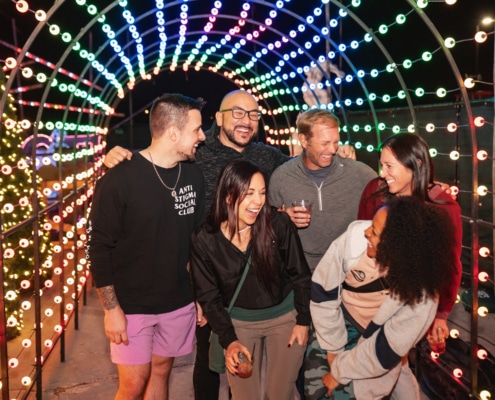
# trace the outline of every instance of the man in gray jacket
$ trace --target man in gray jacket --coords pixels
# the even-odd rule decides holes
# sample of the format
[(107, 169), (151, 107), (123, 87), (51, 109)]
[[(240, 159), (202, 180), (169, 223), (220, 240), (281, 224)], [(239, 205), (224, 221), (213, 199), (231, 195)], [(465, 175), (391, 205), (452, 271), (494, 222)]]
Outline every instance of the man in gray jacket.
[[(376, 172), (363, 163), (348, 158), (344, 159), (337, 155), (340, 139), (338, 118), (328, 110), (320, 109), (312, 109), (299, 116), (297, 123), (299, 140), (303, 149), (302, 155), (292, 159), (276, 169), (272, 175), (269, 186), (270, 201), (273, 206), (285, 209), (299, 230), (304, 252), (311, 271), (313, 271), (333, 241), (345, 231), (350, 223), (356, 219), (361, 193), (368, 182), (376, 176)], [(304, 364), (305, 376), (305, 395), (307, 400), (319, 399), (325, 397), (326, 389), (321, 380), (328, 365), (325, 352), (320, 349), (312, 328)], [(301, 199), (310, 200), (313, 204), (311, 213), (304, 213), (301, 207), (292, 207), (292, 202)]]

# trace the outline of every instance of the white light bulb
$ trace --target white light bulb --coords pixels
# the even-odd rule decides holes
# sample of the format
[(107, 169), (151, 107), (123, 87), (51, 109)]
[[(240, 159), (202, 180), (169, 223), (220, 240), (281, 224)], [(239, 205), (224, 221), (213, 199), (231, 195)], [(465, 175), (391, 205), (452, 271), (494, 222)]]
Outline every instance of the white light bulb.
[(478, 31), (475, 35), (475, 37), (474, 38), (477, 43), (483, 43), (487, 40), (488, 36), (486, 32), (482, 31)]
[(488, 158), (488, 154), (487, 151), (483, 150), (481, 150), (477, 152), (477, 159), (481, 161), (483, 161), (487, 159)]
[(467, 88), (473, 88), (475, 86), (475, 82), (473, 78), (468, 78), (464, 80), (464, 86)]
[(482, 317), (486, 317), (488, 314), (488, 308), (484, 306), (478, 308), (478, 315)]
[(479, 249), (479, 253), (481, 257), (485, 257), (484, 258), (489, 256), (490, 254), (490, 250), (486, 247), (482, 247)]
[(485, 122), (485, 119), (483, 117), (479, 116), (474, 119), (474, 123), (476, 127), (480, 127), (484, 126)]
[(478, 187), (477, 192), (480, 196), (485, 196), (488, 192), (488, 188), (486, 186), (482, 185)]

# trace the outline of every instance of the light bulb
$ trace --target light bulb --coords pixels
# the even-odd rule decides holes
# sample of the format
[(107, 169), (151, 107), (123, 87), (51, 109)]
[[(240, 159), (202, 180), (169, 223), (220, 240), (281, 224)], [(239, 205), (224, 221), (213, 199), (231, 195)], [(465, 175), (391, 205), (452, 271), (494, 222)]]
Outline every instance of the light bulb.
[(446, 38), (444, 42), (445, 46), (450, 49), (454, 47), (456, 43), (455, 39), (454, 39), (450, 37), (448, 38)]
[(485, 271), (483, 271), (478, 274), (479, 281), (480, 280), (482, 282), (487, 282), (489, 279), (489, 274)]
[(23, 77), (27, 78), (31, 78), (33, 76), (33, 72), (31, 68), (26, 67), (22, 69), (22, 73)]
[(477, 357), (481, 360), (485, 360), (488, 356), (488, 354), (486, 350), (484, 349), (478, 349), (477, 352)]
[(457, 151), (452, 151), (449, 156), (450, 156), (451, 160), (455, 161), (459, 159), (460, 157), (460, 153)]
[(449, 123), (447, 126), (447, 130), (452, 133), (456, 131), (457, 129), (457, 124), (455, 123)]
[(35, 18), (40, 22), (45, 21), (47, 16), (45, 11), (43, 10), (37, 10), (35, 13)]
[(8, 362), (8, 366), (11, 368), (16, 368), (19, 364), (19, 362), (17, 358), (10, 358)]
[(479, 249), (479, 253), (481, 257), (485, 257), (484, 258), (489, 256), (490, 254), (490, 250), (486, 247), (482, 247)]
[(464, 86), (467, 88), (473, 88), (475, 85), (474, 79), (472, 78), (468, 78), (464, 80)]
[(481, 161), (483, 161), (487, 159), (488, 158), (488, 154), (487, 151), (483, 150), (481, 150), (477, 152), (477, 159)]
[(478, 315), (482, 317), (486, 317), (488, 314), (488, 308), (484, 306), (478, 308)]
[(29, 10), (29, 6), (26, 0), (20, 0), (16, 2), (16, 8), (18, 12), (23, 13), (27, 12)]
[(477, 192), (480, 196), (485, 196), (488, 192), (488, 188), (486, 186), (482, 185), (478, 187)]
[(20, 285), (22, 289), (28, 289), (31, 285), (30, 281), (28, 280), (25, 280), (21, 281)]
[(16, 126), (16, 122), (13, 120), (9, 118), (7, 119), (6, 119), (4, 123), (7, 129), (12, 129)]
[(17, 63), (16, 59), (13, 57), (9, 57), (5, 60), (5, 64), (7, 68), (12, 69), (16, 67)]
[(485, 119), (483, 117), (479, 116), (474, 119), (474, 123), (476, 127), (480, 127), (484, 126), (485, 122)]
[(482, 31), (478, 31), (475, 35), (475, 37), (474, 38), (477, 43), (484, 43), (487, 39), (488, 36), (486, 32)]
[(21, 380), (21, 382), (23, 386), (27, 386), (31, 384), (31, 378), (28, 376), (24, 376)]

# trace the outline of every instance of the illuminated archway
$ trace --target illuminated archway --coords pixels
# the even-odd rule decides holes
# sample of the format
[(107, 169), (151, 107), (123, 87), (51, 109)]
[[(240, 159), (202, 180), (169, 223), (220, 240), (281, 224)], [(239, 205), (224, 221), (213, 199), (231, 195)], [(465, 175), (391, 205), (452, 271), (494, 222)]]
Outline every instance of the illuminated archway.
[[(385, 136), (404, 131), (446, 137), (445, 141), (432, 140), (436, 144), (431, 153), (444, 162), (451, 160), (471, 172), (466, 179), (449, 175), (449, 182), (458, 186), (470, 242), (465, 244), (469, 251), (473, 293), (477, 291), (480, 248), (487, 249), (480, 254), (488, 260), (493, 252), (493, 243), (480, 243), (479, 229), (493, 230), (492, 220), (480, 218), (480, 196), (491, 194), (492, 181), (479, 173), (479, 162), (490, 160), (491, 148), (478, 147), (480, 132), (491, 132), (487, 119), (473, 112), (473, 103), (454, 48), (464, 42), (475, 47), (474, 36), (444, 38), (428, 14), (438, 14), (438, 8), (456, 7), (455, 2), (402, 1), (397, 3), (353, 0), (347, 4), (334, 0), (313, 1), (306, 7), (291, 0), (230, 2), (212, 1), (158, 0), (151, 6), (136, 4), (130, 0), (99, 1), (97, 6), (86, 0), (58, 1), (48, 10), (32, 10), (27, 0), (10, 3), (12, 15), (31, 30), (20, 48), (5, 46), (10, 57), (2, 61), (9, 76), (0, 103), (2, 111), (7, 107), (9, 94), (16, 86), (25, 89), (17, 94), (18, 105), (31, 110), (23, 122), (1, 115), (4, 128), (20, 135), (31, 130), (32, 154), (20, 160), (6, 162), (4, 176), (21, 161), (36, 160), (36, 145), (57, 130), (67, 132), (73, 151), (65, 153), (61, 147), (51, 156), (58, 164), (71, 166), (80, 160), (89, 169), (64, 175), (61, 168), (58, 180), (43, 189), (44, 196), (55, 196), (62, 211), (53, 221), (62, 225), (60, 241), (77, 243), (72, 250), (54, 249), (63, 258), (60, 273), (71, 293), (79, 293), (78, 279), (85, 276), (81, 246), (83, 241), (84, 214), (74, 212), (90, 198), (95, 177), (99, 175), (106, 134), (115, 124), (115, 112), (137, 86), (165, 72), (184, 71), (208, 71), (255, 95), (259, 100), (267, 141), (290, 153), (294, 144), (295, 120), (298, 113), (309, 107), (306, 101), (334, 110), (342, 119), (342, 139), (356, 145), (358, 157), (376, 166), (376, 149)], [(447, 122), (429, 115), (425, 121), (423, 106), (437, 103), (455, 104), (459, 115)], [(2, 260), (9, 257), (15, 246), (4, 246), (9, 240), (3, 240)], [(440, 70), (433, 80), (424, 79), (424, 70)], [(73, 230), (64, 231), (63, 224), (68, 215), (72, 218)], [(63, 272), (64, 262), (68, 265), (75, 260), (74, 274)], [(49, 215), (50, 208), (38, 210), (35, 206), (32, 215)], [(48, 165), (52, 160), (47, 155), (38, 157), (38, 163)], [(37, 191), (37, 169), (33, 168), (33, 192)], [(473, 349), (477, 345), (476, 332), (472, 332)], [(414, 42), (416, 47), (397, 44), (397, 38), (409, 45)], [(320, 78), (316, 81), (309, 79), (311, 71)], [(71, 309), (60, 312), (70, 317)], [(473, 307), (477, 309), (477, 298), (473, 297)], [(452, 139), (453, 134), (460, 138), (456, 144)], [(55, 330), (53, 341), (61, 335)], [(140, 113), (151, 99), (146, 99)], [(474, 327), (478, 316), (473, 313)]]

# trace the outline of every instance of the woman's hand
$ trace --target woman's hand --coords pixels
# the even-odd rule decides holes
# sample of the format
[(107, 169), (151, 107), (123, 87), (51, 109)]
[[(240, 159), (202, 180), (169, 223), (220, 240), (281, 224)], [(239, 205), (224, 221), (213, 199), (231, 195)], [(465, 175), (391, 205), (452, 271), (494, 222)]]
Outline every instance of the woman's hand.
[(200, 306), (199, 302), (196, 301), (197, 314), (197, 318), (196, 322), (199, 327), (204, 327), (208, 322), (206, 317), (203, 313), (202, 307)]
[(449, 336), (450, 331), (448, 327), (446, 319), (442, 319), (436, 318), (433, 323), (429, 330), (428, 335), (435, 341), (440, 341), (443, 339), (447, 339)]
[(339, 384), (333, 377), (330, 371), (322, 377), (323, 384), (326, 386), (327, 390), (327, 395), (330, 397), (333, 391), (337, 388)]
[(356, 154), (355, 149), (352, 145), (346, 144), (338, 147), (337, 155), (341, 157), (342, 158), (347, 158), (351, 159), (356, 160)]
[(308, 335), (309, 327), (307, 326), (295, 325), (292, 331), (291, 337), (290, 337), (288, 345), (290, 347), (293, 345), (296, 340), (298, 344), (303, 346), (307, 344), (308, 342)]
[(248, 357), (249, 361), (252, 361), (252, 356), (249, 350), (238, 341), (233, 341), (235, 342), (230, 343), (225, 352), (226, 368), (229, 372), (233, 375), (237, 374), (237, 368), (239, 364), (238, 353), (241, 352), (245, 354)]

